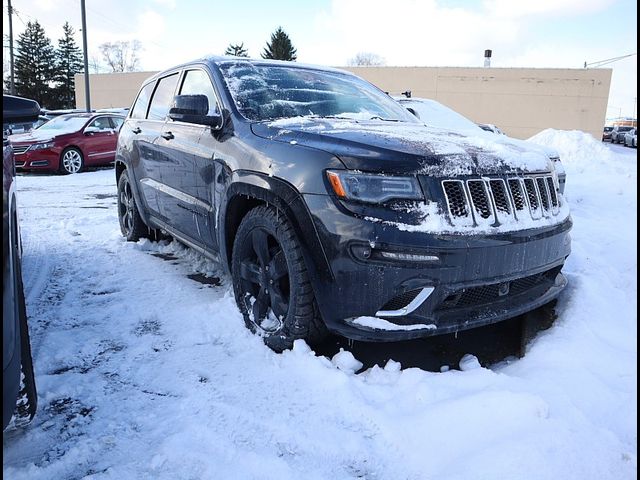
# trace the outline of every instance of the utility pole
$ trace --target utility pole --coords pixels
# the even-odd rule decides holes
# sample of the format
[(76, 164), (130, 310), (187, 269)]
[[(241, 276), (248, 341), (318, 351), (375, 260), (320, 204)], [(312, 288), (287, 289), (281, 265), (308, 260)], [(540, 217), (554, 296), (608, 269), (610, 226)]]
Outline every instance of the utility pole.
[(13, 11), (12, 10), (11, 0), (8, 0), (8, 5), (9, 27), (9, 39), (10, 61), (10, 94), (15, 96), (14, 64), (13, 41), (12, 15)]
[(89, 72), (88, 66), (87, 39), (86, 14), (85, 0), (81, 0), (81, 12), (82, 24), (83, 44), (84, 66), (84, 78), (85, 94), (86, 112), (91, 112), (90, 95)]

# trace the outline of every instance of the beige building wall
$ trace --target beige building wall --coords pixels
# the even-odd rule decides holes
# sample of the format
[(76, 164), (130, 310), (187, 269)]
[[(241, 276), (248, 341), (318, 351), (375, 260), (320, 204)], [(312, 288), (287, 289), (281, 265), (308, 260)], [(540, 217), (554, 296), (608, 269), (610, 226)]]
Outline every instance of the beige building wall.
[[(131, 107), (140, 87), (145, 80), (158, 72), (126, 72), (124, 73), (94, 74), (89, 74), (90, 88), (90, 101), (92, 109)], [(75, 74), (75, 90), (76, 108), (86, 109), (84, 77), (84, 74)]]
[[(410, 89), (413, 97), (425, 97), (439, 101), (478, 123), (491, 123), (498, 126), (510, 136), (525, 139), (547, 128), (567, 130), (582, 130), (600, 139), (605, 121), (612, 69), (551, 69), (505, 68), (419, 67), (342, 67), (368, 80), (393, 96)], [(130, 106), (142, 82), (156, 72), (134, 72), (136, 73), (90, 74), (92, 108), (102, 108)], [(85, 108), (83, 75), (76, 75), (76, 104), (78, 108)]]

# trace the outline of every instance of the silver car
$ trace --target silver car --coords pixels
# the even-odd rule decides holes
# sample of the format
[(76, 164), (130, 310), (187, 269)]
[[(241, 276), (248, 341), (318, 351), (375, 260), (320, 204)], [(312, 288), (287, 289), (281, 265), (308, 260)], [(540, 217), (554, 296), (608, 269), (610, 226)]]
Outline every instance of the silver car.
[(637, 148), (637, 128), (633, 128), (633, 129), (626, 133), (625, 132), (624, 138), (624, 142), (625, 146), (634, 147), (632, 148)]

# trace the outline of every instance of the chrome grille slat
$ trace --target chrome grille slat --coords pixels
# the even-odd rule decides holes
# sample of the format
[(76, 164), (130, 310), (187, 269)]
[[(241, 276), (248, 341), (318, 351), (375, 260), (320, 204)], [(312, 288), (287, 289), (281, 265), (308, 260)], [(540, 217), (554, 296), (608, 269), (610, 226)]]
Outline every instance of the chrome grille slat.
[(15, 155), (19, 155), (25, 153), (29, 148), (29, 146), (28, 145), (24, 146), (16, 146), (12, 145), (12, 148)]
[(441, 181), (443, 191), (451, 221), (458, 225), (464, 222), (477, 225), (498, 225), (505, 222), (516, 220), (523, 220), (529, 217), (535, 220), (553, 215), (557, 215), (560, 209), (561, 200), (553, 176), (537, 174), (520, 177), (501, 178), (471, 178), (463, 180), (454, 179)]

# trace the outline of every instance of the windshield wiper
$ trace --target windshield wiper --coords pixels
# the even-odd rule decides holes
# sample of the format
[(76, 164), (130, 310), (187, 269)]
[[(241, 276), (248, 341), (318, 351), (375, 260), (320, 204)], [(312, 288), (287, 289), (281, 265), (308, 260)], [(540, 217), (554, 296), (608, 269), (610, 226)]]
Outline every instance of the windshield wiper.
[(378, 120), (392, 122), (399, 122), (399, 120), (397, 119), (393, 119), (383, 118), (379, 116), (373, 116), (369, 118), (371, 119), (369, 120)]

